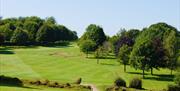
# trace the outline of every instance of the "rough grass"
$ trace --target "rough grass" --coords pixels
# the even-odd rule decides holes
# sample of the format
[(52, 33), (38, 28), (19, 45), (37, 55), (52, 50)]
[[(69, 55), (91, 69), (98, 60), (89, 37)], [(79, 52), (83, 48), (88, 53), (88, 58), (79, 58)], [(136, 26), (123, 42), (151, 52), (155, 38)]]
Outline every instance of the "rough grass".
[[(93, 55), (90, 55), (90, 58), (86, 58), (86, 55), (81, 52), (75, 42), (72, 44), (68, 46), (52, 47), (41, 47), (35, 46), (18, 48), (18, 47), (13, 48), (1, 47), (0, 48), (0, 75), (3, 75), (25, 79), (46, 79), (53, 80), (66, 83), (68, 82), (70, 83), (75, 81), (79, 78), (81, 77), (83, 83), (93, 84), (103, 91), (106, 87), (113, 84), (115, 78), (119, 77), (119, 76), (126, 80), (127, 84), (128, 87), (129, 83), (129, 80), (133, 78), (134, 77), (141, 77), (141, 72), (140, 70), (136, 70), (128, 66), (127, 67), (127, 71), (125, 74), (123, 71), (123, 65), (121, 65), (113, 58), (104, 59), (100, 59), (100, 64), (96, 64), (96, 59), (93, 58)], [(161, 89), (166, 88), (167, 85), (173, 83), (173, 76), (169, 75), (170, 74), (170, 70), (164, 69), (159, 70), (161, 71), (155, 70), (154, 71), (155, 76), (154, 74), (153, 76), (148, 72), (147, 71), (145, 77), (147, 78), (143, 80), (143, 88), (148, 89)], [(9, 88), (3, 87), (1, 86), (0, 88), (4, 90)]]

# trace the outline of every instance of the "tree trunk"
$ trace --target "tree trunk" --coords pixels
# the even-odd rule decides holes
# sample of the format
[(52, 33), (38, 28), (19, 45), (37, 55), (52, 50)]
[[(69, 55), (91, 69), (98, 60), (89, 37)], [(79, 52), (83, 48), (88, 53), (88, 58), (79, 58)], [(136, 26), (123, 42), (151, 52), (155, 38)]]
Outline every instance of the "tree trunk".
[(144, 68), (143, 70), (143, 74), (142, 72), (143, 78), (144, 79), (145, 78), (144, 75)]
[(99, 64), (99, 58), (97, 58), (97, 64)]
[(86, 53), (86, 58), (88, 58), (88, 50)]
[(124, 72), (126, 72), (126, 65), (124, 63)]
[(151, 75), (153, 75), (153, 68), (151, 68)]
[(171, 76), (173, 71), (171, 68)]

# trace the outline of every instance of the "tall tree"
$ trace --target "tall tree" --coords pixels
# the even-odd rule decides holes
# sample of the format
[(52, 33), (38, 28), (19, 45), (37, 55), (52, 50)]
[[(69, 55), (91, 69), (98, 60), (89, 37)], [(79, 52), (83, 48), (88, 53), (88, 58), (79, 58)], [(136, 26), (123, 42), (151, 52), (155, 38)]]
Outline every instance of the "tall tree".
[(131, 47), (130, 47), (127, 45), (123, 45), (119, 50), (118, 58), (119, 62), (123, 64), (124, 66), (124, 72), (126, 72), (126, 65), (128, 65), (129, 61), (129, 56), (131, 51)]
[(27, 31), (20, 29), (22, 28), (17, 28), (14, 32), (12, 37), (11, 40), (12, 43), (17, 43), (15, 44), (21, 45), (25, 44), (28, 40), (28, 36)]
[(38, 31), (38, 27), (39, 28), (37, 23), (36, 22), (28, 21), (24, 23), (24, 30), (25, 28), (28, 32), (29, 37), (30, 41), (33, 41), (34, 43), (36, 36), (36, 32)]
[[(169, 43), (164, 42), (169, 38), (167, 37), (172, 37), (171, 33), (175, 32), (177, 30), (171, 26), (166, 24), (167, 23), (158, 23), (150, 26), (150, 27), (143, 30), (136, 40), (135, 45), (134, 44), (130, 59), (131, 63), (134, 66), (132, 67), (138, 68), (143, 70), (143, 74), (144, 74), (144, 70), (148, 70), (154, 68), (162, 67), (166, 66), (164, 64), (168, 62), (163, 58), (169, 59), (168, 54), (167, 56), (166, 50), (168, 50), (170, 49), (164, 46)], [(171, 46), (174, 46), (174, 44), (171, 44)]]
[(0, 34), (0, 44), (4, 43), (5, 39), (3, 34), (1, 32)]
[(90, 24), (86, 29), (86, 31), (81, 38), (80, 41), (83, 40), (87, 40), (88, 39), (94, 41), (96, 44), (96, 48), (94, 49), (98, 48), (98, 46), (103, 44), (103, 43), (106, 39), (106, 37), (104, 33), (103, 28), (101, 28), (101, 27), (94, 24)]
[(47, 24), (43, 24), (45, 25), (42, 25), (40, 29), (38, 31), (36, 35), (36, 41), (39, 42), (43, 42), (41, 43), (46, 42), (53, 42), (54, 40), (54, 32), (52, 26)]

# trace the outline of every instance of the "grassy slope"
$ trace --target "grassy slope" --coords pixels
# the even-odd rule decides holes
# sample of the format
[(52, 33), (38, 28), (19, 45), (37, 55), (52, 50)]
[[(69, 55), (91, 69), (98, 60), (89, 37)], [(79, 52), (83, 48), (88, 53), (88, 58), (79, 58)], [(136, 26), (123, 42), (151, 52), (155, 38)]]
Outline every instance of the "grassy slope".
[[(83, 83), (89, 83), (94, 84), (98, 87), (102, 89), (107, 85), (111, 85), (113, 84), (113, 80), (118, 76), (120, 76), (125, 79), (128, 83), (131, 78), (137, 76), (135, 77), (140, 76), (141, 78), (140, 70), (135, 70), (131, 67), (127, 67), (127, 73), (123, 73), (123, 65), (119, 65), (119, 63), (114, 59), (104, 59), (100, 60), (100, 64), (96, 64), (96, 59), (90, 58), (89, 59), (85, 58), (85, 54), (81, 53), (78, 48), (76, 44), (74, 44), (68, 47), (41, 47), (23, 48), (15, 49), (6, 51), (0, 54), (0, 75), (4, 75), (22, 78), (23, 79), (43, 79), (56, 80), (60, 82), (72, 82), (76, 80), (77, 78), (81, 77), (83, 81)], [(167, 76), (159, 78), (161, 76), (156, 76), (146, 75), (147, 79), (143, 80), (143, 87), (147, 89), (160, 89), (165, 88), (167, 84), (173, 83), (169, 76)], [(160, 75), (169, 75), (170, 71), (166, 69), (159, 70), (161, 71), (154, 70), (154, 73)], [(169, 79), (164, 79), (167, 77)]]

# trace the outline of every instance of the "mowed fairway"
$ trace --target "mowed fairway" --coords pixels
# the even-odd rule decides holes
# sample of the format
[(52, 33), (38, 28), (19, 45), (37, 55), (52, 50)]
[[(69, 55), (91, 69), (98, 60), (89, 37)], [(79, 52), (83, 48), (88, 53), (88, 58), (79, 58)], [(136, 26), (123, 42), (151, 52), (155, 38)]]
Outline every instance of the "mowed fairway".
[[(77, 43), (72, 43), (72, 44), (66, 47), (36, 47), (14, 48), (2, 50), (0, 51), (4, 51), (0, 53), (0, 75), (2, 75), (16, 77), (23, 79), (45, 79), (54, 80), (60, 82), (65, 83), (69, 82), (70, 83), (81, 77), (83, 82), (83, 84), (92, 84), (96, 85), (99, 89), (103, 91), (104, 87), (105, 89), (107, 85), (112, 85), (115, 78), (119, 76), (125, 79), (127, 83), (127, 85), (129, 84), (129, 80), (133, 78), (134, 77), (141, 77), (141, 71), (139, 70), (135, 70), (132, 68), (128, 66), (127, 69), (127, 73), (123, 72), (123, 65), (119, 65), (121, 64), (115, 60), (117, 59), (100, 59), (100, 64), (96, 64), (96, 59), (93, 58), (93, 55), (89, 55), (92, 57), (86, 59), (86, 55), (81, 52), (80, 53), (79, 47), (75, 44)], [(161, 89), (166, 88), (167, 84), (173, 83), (173, 76), (170, 76), (170, 70), (164, 69), (159, 70), (161, 71), (155, 70), (154, 71), (155, 76), (151, 76), (149, 72), (147, 72), (146, 79), (143, 80), (143, 88), (148, 89)]]

